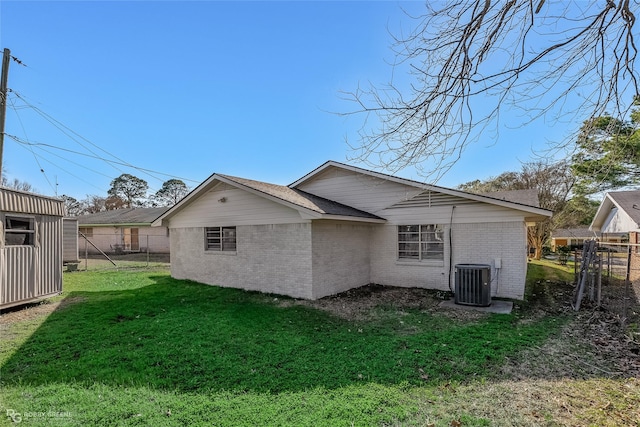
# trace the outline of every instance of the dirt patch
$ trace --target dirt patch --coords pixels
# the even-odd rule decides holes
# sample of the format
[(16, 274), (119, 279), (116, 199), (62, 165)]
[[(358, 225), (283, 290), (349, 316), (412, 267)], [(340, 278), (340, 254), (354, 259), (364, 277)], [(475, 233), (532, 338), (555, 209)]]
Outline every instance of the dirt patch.
[(69, 305), (85, 301), (85, 297), (70, 297), (54, 302), (47, 300), (37, 303), (14, 307), (4, 310), (0, 314), (0, 324), (7, 325), (18, 322), (33, 320), (43, 316), (47, 316), (57, 309), (61, 309)]
[(473, 321), (487, 316), (487, 314), (471, 310), (452, 310), (439, 307), (439, 303), (453, 297), (450, 292), (432, 290), (417, 288), (405, 288), (384, 286), (375, 284), (370, 284), (365, 286), (349, 290), (339, 294), (312, 301), (306, 300), (285, 300), (279, 301), (279, 306), (301, 305), (325, 311), (337, 317), (352, 321), (359, 321), (370, 320), (377, 317), (380, 313), (379, 308), (383, 308), (387, 312), (394, 312), (401, 316), (405, 310), (417, 310), (435, 313), (455, 319)]

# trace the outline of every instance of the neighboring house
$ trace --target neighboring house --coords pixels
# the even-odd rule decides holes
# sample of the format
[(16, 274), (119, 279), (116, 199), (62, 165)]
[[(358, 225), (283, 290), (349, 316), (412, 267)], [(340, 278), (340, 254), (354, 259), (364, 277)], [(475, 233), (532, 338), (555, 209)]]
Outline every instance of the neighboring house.
[(102, 251), (108, 253), (146, 252), (167, 254), (170, 250), (170, 243), (167, 227), (151, 227), (151, 223), (169, 208), (129, 208), (106, 211), (77, 217), (78, 221), (78, 242), (81, 256), (86, 251), (91, 254), (99, 253), (91, 244), (87, 244), (82, 234)]
[(35, 301), (58, 294), (62, 291), (62, 251), (64, 204), (61, 200), (5, 188), (0, 188), (0, 309)]
[(173, 277), (215, 285), (287, 295), (298, 298), (315, 299), (372, 283), (396, 286), (449, 290), (453, 283), (454, 265), (471, 263), (492, 265), (492, 292), (493, 296), (523, 299), (527, 264), (526, 224), (552, 216), (550, 211), (504, 200), (425, 184), (330, 161), (287, 187), (214, 173), (176, 205), (158, 218), (152, 225), (169, 227), (171, 239), (171, 272)]
[(618, 242), (629, 243), (631, 246), (631, 263), (629, 267), (631, 280), (636, 280), (640, 278), (640, 190), (624, 191), (610, 192), (606, 194), (590, 226), (590, 230), (601, 232), (603, 241), (608, 242)]
[(581, 228), (559, 229), (554, 230), (551, 235), (551, 249), (554, 253), (558, 247), (565, 246), (582, 246), (585, 240), (596, 239), (601, 239), (601, 233), (592, 231), (586, 227)]

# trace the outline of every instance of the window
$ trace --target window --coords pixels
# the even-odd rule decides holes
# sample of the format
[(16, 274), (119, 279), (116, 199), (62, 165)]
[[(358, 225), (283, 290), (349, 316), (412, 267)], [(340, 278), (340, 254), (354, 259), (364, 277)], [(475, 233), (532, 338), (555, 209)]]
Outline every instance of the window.
[(5, 219), (5, 243), (7, 246), (24, 245), (34, 245), (35, 237), (35, 227), (33, 218), (22, 217), (6, 216)]
[(83, 234), (87, 237), (93, 237), (93, 228), (89, 227), (80, 227), (79, 226), (78, 231)]
[(431, 224), (429, 225), (408, 225), (398, 226), (398, 258), (403, 259), (432, 260), (444, 260), (444, 230), (442, 225)]
[(205, 249), (208, 251), (236, 251), (236, 227), (205, 227)]

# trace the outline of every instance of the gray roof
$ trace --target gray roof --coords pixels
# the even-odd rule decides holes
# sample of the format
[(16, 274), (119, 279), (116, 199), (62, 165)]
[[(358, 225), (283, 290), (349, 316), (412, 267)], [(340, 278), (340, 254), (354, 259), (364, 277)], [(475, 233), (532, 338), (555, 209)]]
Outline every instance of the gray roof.
[(590, 238), (594, 238), (595, 236), (600, 237), (601, 232), (596, 232), (594, 237), (594, 231), (589, 230), (589, 228), (585, 227), (583, 228), (557, 229), (552, 232), (552, 238), (583, 238), (587, 239)]
[(640, 190), (635, 190), (633, 191), (625, 191), (609, 192), (608, 195), (621, 209), (623, 209), (636, 224), (640, 224)]
[(219, 174), (217, 175), (241, 185), (271, 196), (300, 207), (308, 209), (318, 213), (332, 215), (365, 218), (382, 220), (382, 218), (367, 212), (324, 198), (296, 189), (284, 186), (273, 184), (242, 178)]
[(157, 218), (169, 209), (168, 207), (163, 207), (159, 208), (128, 208), (105, 211), (92, 214), (88, 214), (77, 217), (79, 225), (125, 225), (130, 224), (145, 225), (149, 225)]

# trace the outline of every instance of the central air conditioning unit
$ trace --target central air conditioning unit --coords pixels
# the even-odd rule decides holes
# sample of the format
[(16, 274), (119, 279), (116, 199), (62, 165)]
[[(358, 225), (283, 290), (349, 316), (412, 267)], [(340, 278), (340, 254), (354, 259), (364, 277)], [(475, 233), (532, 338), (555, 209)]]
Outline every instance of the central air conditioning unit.
[(474, 306), (487, 306), (491, 305), (491, 266), (484, 264), (457, 264), (455, 267), (455, 293), (454, 300), (455, 304), (469, 305)]

